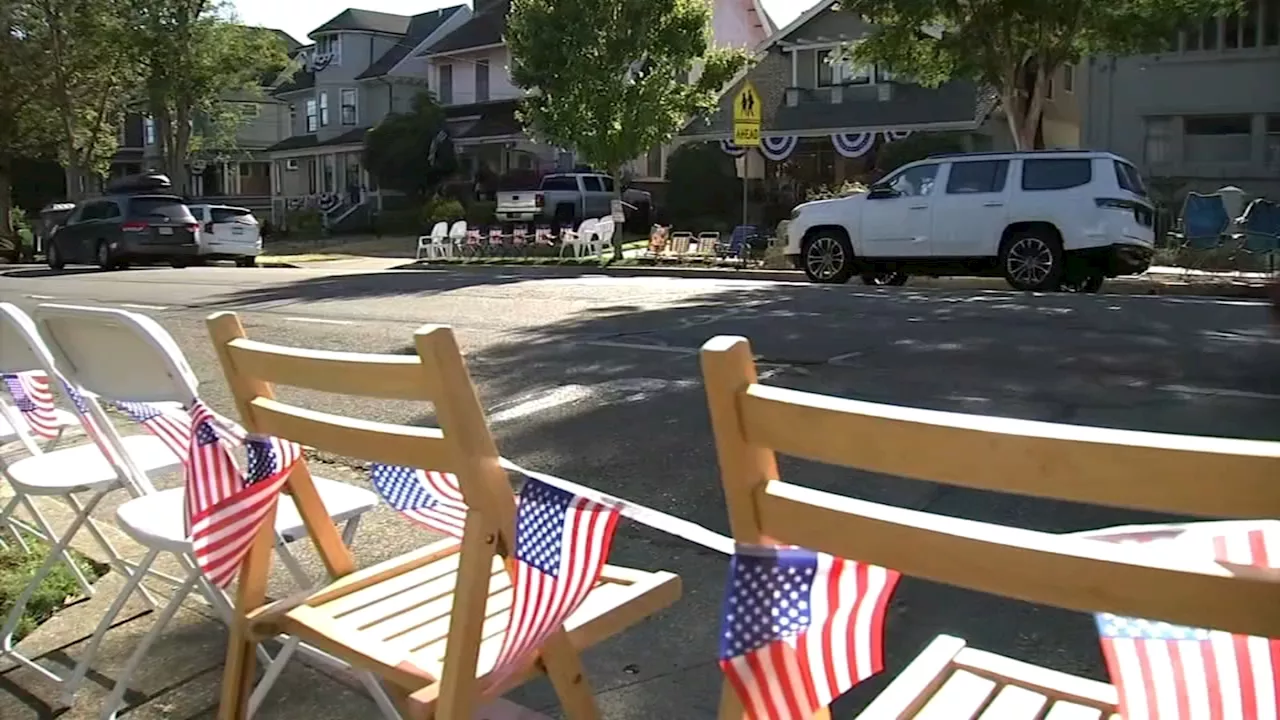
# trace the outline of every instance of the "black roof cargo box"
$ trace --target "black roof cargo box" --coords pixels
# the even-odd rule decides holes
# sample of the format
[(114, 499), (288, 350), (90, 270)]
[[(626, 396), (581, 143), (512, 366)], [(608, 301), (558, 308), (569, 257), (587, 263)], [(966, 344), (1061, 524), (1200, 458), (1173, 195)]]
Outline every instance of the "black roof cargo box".
[(167, 192), (172, 190), (172, 183), (166, 175), (155, 173), (131, 175), (113, 180), (107, 184), (105, 189), (108, 194), (125, 194), (155, 192)]

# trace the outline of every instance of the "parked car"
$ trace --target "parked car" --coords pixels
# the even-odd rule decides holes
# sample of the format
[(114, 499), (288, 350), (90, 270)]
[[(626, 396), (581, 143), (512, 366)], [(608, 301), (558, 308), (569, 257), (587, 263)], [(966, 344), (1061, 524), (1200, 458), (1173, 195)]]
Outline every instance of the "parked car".
[(816, 283), (844, 283), (857, 274), (868, 284), (904, 284), (910, 274), (938, 277), (952, 275), (1003, 276), (1014, 289), (1044, 291), (1064, 289), (1096, 293), (1106, 278), (1145, 272), (1154, 255), (1154, 210), (1139, 172), (1130, 161), (1111, 153), (1091, 151), (1030, 151), (936, 155), (901, 167), (862, 193), (842, 198), (805, 203), (795, 208), (787, 232), (786, 255)]
[(188, 207), (200, 226), (199, 241), (199, 256), (201, 260), (231, 259), (240, 267), (253, 267), (256, 263), (256, 257), (262, 253), (262, 239), (261, 226), (250, 209), (224, 205), (196, 204)]
[(76, 207), (75, 203), (62, 201), (50, 203), (41, 209), (38, 222), (34, 225), (35, 239), (35, 253), (40, 254), (45, 253), (48, 243), (59, 227), (63, 225)]
[[(564, 173), (545, 175), (537, 189), (499, 192), (497, 196), (496, 218), (502, 222), (547, 222), (562, 226), (572, 225), (585, 219), (608, 216), (611, 212), (611, 202), (614, 198), (614, 182), (612, 177), (596, 173)], [(630, 218), (636, 216), (639, 223), (647, 225), (652, 203), (651, 193), (627, 187), (621, 194)]]
[(199, 226), (181, 197), (165, 191), (172, 189), (168, 178), (160, 174), (128, 177), (109, 185), (105, 196), (80, 202), (53, 235), (46, 249), (47, 264), (54, 269), (61, 269), (68, 263), (95, 264), (104, 270), (125, 269), (133, 261), (167, 261), (178, 267), (189, 265), (197, 259)]

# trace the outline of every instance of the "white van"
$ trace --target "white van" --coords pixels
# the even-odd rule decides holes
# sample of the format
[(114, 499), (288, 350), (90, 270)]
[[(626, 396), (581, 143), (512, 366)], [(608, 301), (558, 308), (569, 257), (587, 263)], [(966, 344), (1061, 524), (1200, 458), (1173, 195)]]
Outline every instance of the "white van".
[(200, 258), (204, 260), (233, 259), (239, 267), (254, 267), (257, 258), (262, 252), (261, 227), (251, 211), (246, 208), (222, 205), (197, 204), (188, 206), (200, 225), (198, 244)]

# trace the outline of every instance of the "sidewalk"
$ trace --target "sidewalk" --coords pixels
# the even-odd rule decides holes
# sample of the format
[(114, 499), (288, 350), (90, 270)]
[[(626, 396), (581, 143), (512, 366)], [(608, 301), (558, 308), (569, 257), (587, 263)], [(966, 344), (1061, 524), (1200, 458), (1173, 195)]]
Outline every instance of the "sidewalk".
[[(197, 600), (188, 600), (162, 633), (131, 680), (126, 697), (127, 717), (133, 720), (212, 720), (216, 715), (227, 631), (208, 606)], [(95, 720), (134, 648), (154, 624), (153, 614), (135, 597), (129, 601), (99, 648), (87, 679), (69, 708), (61, 702), (59, 686), (9, 659), (0, 659), (0, 717), (4, 720), (41, 720), (56, 717), (66, 720)], [(380, 718), (379, 712), (352, 674), (309, 665), (300, 653), (288, 664), (256, 716), (265, 720), (343, 720)], [(67, 675), (81, 656), (96, 625), (123, 585), (123, 577), (113, 570), (97, 581), (95, 598), (73, 602), (19, 643), (17, 649), (58, 674)], [(124, 558), (137, 561), (145, 550), (114, 526), (114, 505), (94, 512), (107, 538)], [(546, 716), (499, 699), (477, 713), (477, 720), (549, 720)], [(43, 497), (34, 500), (56, 530), (62, 531), (72, 517), (64, 504)], [(82, 529), (72, 546), (95, 561), (106, 562), (105, 554)], [(169, 574), (181, 574), (172, 558), (162, 555), (156, 569)], [(278, 563), (272, 585), (277, 596), (288, 584)], [(150, 581), (149, 588), (163, 601), (171, 591), (168, 586)], [(0, 505), (13, 495), (11, 488), (0, 482)], [(74, 435), (63, 442), (70, 446), (78, 443)], [(5, 448), (11, 453), (20, 448), (16, 443)], [(274, 654), (274, 642), (267, 647)]]

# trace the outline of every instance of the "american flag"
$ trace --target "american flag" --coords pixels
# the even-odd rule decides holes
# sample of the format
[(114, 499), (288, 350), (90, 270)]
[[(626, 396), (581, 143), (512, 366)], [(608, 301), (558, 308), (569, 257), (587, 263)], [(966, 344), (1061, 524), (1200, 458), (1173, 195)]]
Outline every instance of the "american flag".
[(301, 447), (295, 443), (276, 438), (251, 435), (246, 438), (247, 475), (242, 477), (229, 450), (227, 441), (214, 430), (215, 418), (207, 407), (197, 400), (192, 409), (193, 434), (186, 471), (187, 518), (197, 564), (208, 579), (219, 587), (226, 588), (235, 577), (264, 520), (277, 501), (280, 489), (302, 454)]
[(151, 403), (139, 402), (116, 402), (112, 404), (135, 422), (140, 424), (151, 433), (160, 439), (178, 458), (186, 457), (191, 441), (191, 418), (183, 413), (169, 411), (164, 408)]
[(739, 545), (732, 560), (722, 619), (719, 659), (721, 668), (740, 699), (747, 715), (755, 720), (807, 719), (859, 682), (883, 670), (883, 642), (886, 608), (900, 576), (894, 571), (800, 548)]
[(514, 555), (514, 597), (509, 621), (501, 648), (489, 681), (496, 685), (521, 668), (546, 639), (581, 605), (596, 582), (608, 557), (619, 516), (617, 509), (569, 493), (529, 477), (523, 486), (517, 516)]
[(439, 532), (456, 537), (462, 537), (467, 511), (457, 476), (453, 474), (375, 463), (371, 472), (371, 482), (378, 493), (389, 505), (409, 518)]
[(38, 436), (45, 439), (52, 439), (59, 435), (60, 428), (55, 410), (55, 400), (46, 374), (38, 370), (3, 375), (3, 381), (17, 408), (21, 413), (28, 427)]
[[(1095, 615), (1107, 668), (1120, 697), (1120, 715), (1127, 720), (1275, 720), (1280, 714), (1280, 640), (1233, 634), (1221, 631), (1177, 626), (1163, 622), (1106, 614)], [(1211, 537), (1215, 557), (1223, 562), (1267, 568), (1280, 566), (1280, 532), (1272, 528), (1225, 533)]]

